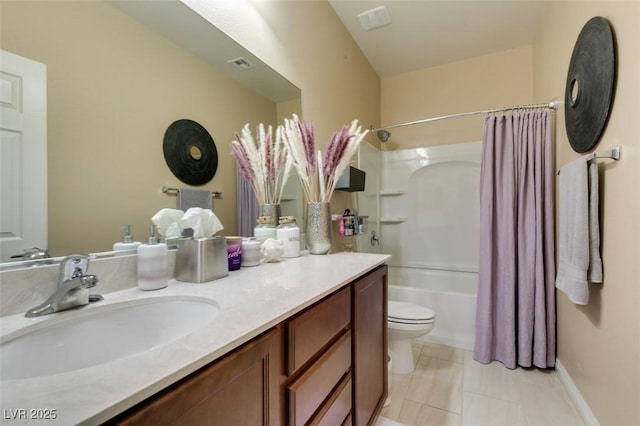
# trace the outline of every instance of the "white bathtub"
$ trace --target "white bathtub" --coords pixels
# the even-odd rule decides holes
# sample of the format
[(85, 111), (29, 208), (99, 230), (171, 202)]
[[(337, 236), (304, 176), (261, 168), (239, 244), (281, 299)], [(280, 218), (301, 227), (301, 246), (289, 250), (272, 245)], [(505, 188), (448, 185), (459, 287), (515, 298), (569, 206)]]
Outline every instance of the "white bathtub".
[(434, 311), (436, 316), (435, 327), (430, 333), (419, 339), (426, 341), (469, 350), (473, 349), (475, 337), (475, 325), (477, 282), (477, 272), (456, 272), (417, 268), (389, 266), (388, 299), (414, 303), (428, 308)]

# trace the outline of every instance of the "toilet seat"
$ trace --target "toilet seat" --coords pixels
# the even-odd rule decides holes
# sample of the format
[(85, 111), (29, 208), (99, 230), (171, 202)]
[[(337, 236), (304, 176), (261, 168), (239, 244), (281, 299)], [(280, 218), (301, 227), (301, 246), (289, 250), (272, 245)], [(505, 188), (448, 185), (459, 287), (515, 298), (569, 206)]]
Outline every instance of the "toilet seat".
[(410, 303), (397, 301), (388, 301), (388, 321), (392, 323), (405, 324), (427, 324), (432, 323), (435, 319), (435, 314), (432, 310), (422, 306)]

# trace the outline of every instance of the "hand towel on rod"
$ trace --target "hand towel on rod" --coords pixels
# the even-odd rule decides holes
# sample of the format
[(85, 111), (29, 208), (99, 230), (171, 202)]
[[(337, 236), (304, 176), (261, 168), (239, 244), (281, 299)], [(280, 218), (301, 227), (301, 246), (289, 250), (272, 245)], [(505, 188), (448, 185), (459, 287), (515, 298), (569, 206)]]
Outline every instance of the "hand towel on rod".
[(176, 198), (177, 208), (186, 212), (190, 207), (198, 207), (212, 210), (212, 192), (210, 191), (185, 188), (178, 189)]
[(559, 194), (559, 262), (556, 280), (556, 287), (565, 292), (572, 302), (583, 305), (589, 301), (588, 282), (602, 282), (602, 265), (599, 250), (599, 230), (598, 213), (599, 209), (598, 188), (598, 175), (597, 164), (591, 161), (596, 155), (591, 154), (572, 161), (560, 169)]
[(588, 170), (589, 174), (588, 178), (589, 192), (589, 237), (590, 253), (587, 280), (592, 283), (602, 283), (603, 279), (602, 262), (600, 252), (600, 239), (599, 216), (599, 187), (598, 166), (595, 160), (596, 156), (594, 154), (594, 158), (590, 161)]

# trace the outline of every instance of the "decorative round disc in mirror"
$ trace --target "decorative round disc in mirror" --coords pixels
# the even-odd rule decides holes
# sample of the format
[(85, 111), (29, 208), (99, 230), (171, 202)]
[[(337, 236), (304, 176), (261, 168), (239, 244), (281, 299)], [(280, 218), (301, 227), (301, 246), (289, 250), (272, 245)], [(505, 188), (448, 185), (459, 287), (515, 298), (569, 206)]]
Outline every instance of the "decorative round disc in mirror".
[(615, 75), (615, 52), (612, 31), (606, 19), (599, 17), (594, 17), (587, 22), (581, 31), (574, 47), (567, 77), (564, 100), (565, 120), (566, 129), (570, 144), (574, 150), (579, 153), (587, 152), (597, 145), (608, 119), (614, 87)]
[(164, 157), (168, 166), (175, 176), (183, 182), (190, 185), (201, 185), (210, 181), (216, 173), (218, 164), (218, 155), (214, 140), (203, 126), (194, 121), (186, 119), (176, 121), (169, 126), (164, 135), (163, 146)]

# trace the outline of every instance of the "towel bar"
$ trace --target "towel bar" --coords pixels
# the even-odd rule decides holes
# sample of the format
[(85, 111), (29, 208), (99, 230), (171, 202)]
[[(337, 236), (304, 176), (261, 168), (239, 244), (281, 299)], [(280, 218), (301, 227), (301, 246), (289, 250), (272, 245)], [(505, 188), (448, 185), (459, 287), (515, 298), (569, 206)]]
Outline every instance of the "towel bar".
[(612, 159), (617, 161), (620, 159), (621, 149), (621, 148), (622, 147), (618, 146), (613, 148), (610, 152), (606, 153), (595, 153), (595, 159), (601, 158)]
[[(590, 158), (586, 161), (590, 161), (594, 159), (612, 159), (616, 161), (620, 161), (621, 151), (621, 147), (617, 146), (612, 149), (608, 152), (605, 153), (597, 152), (585, 155)], [(556, 171), (556, 175), (560, 175), (560, 170)]]
[[(180, 191), (178, 188), (174, 188), (165, 186), (162, 187), (162, 192), (167, 194), (170, 195), (175, 195)], [(222, 196), (222, 192), (220, 191), (212, 191), (211, 193), (213, 198), (221, 198)]]

